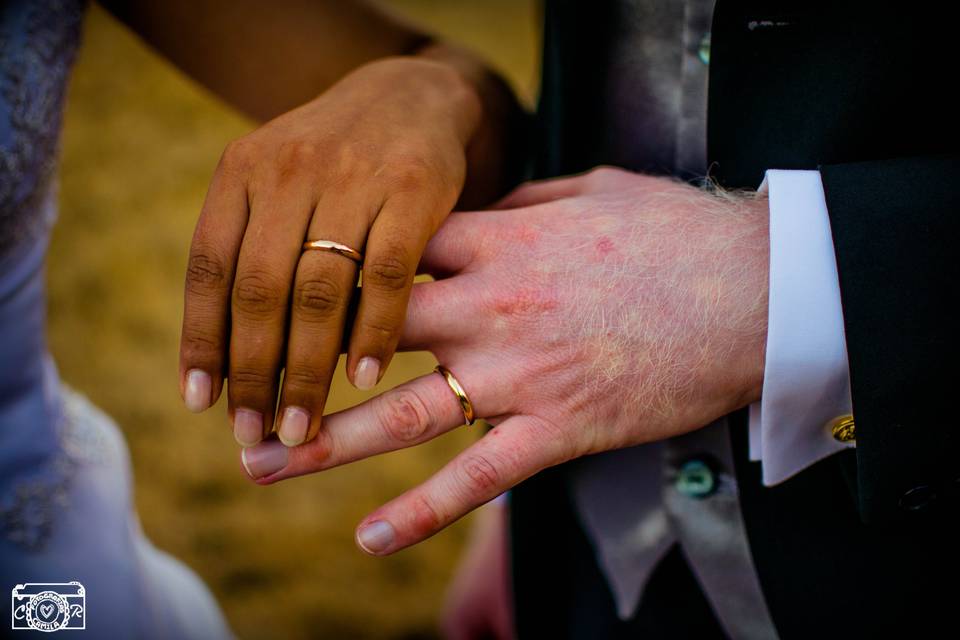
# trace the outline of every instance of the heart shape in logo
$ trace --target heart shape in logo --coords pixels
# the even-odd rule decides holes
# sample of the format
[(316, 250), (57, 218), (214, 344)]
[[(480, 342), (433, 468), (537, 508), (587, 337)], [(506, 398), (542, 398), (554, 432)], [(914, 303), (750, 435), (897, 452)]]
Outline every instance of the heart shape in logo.
[(38, 608), (40, 613), (42, 617), (47, 619), (51, 618), (56, 609), (55, 604), (41, 604)]

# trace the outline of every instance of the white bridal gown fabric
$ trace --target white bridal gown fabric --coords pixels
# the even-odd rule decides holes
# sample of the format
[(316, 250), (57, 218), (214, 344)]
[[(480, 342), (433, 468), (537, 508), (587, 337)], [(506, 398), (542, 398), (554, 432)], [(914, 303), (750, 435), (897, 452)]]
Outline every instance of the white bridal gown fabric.
[(83, 397), (63, 386), (45, 345), (45, 302), (43, 265), (50, 229), (56, 214), (55, 177), (57, 143), (65, 88), (79, 38), (85, 3), (81, 0), (6, 0), (0, 4), (0, 604), (0, 621), (23, 621), (22, 610), (15, 618), (10, 593), (18, 584), (80, 582), (85, 589), (84, 638), (194, 638), (207, 640), (232, 637), (218, 606), (205, 586), (187, 567), (157, 549), (144, 537), (132, 502), (130, 461), (121, 435), (114, 422)]

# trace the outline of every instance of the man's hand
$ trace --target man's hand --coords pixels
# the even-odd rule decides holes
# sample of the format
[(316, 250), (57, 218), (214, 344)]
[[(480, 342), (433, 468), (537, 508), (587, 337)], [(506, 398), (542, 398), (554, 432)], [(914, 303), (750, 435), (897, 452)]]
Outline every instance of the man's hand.
[[(400, 347), (429, 350), (458, 377), (479, 415), (496, 426), (431, 478), (368, 515), (358, 528), (357, 543), (370, 554), (388, 554), (421, 541), (539, 470), (582, 455), (659, 440), (695, 429), (760, 397), (764, 365), (768, 280), (768, 214), (766, 201), (755, 195), (714, 194), (670, 180), (602, 168), (582, 176), (527, 185), (506, 198), (499, 210), (452, 215), (426, 248), (421, 267), (439, 280), (415, 285)], [(460, 405), (442, 377), (431, 373), (355, 407), (325, 417), (324, 427), (311, 444), (288, 450), (273, 440), (243, 452), (248, 473), (262, 485), (423, 442), (464, 423)]]

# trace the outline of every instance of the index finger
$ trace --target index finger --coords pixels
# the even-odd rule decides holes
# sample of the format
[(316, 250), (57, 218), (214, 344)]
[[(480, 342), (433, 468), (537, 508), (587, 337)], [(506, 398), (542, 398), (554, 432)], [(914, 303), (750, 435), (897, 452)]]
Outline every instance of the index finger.
[(222, 391), (227, 344), (230, 299), (236, 263), (248, 216), (248, 206), (246, 184), (234, 167), (228, 151), (221, 160), (211, 182), (192, 240), (185, 279), (184, 312), (181, 336), (179, 366), (180, 393), (188, 409), (195, 412), (204, 411), (216, 401)]
[[(399, 386), (356, 406), (324, 416), (324, 426), (313, 440), (293, 448), (284, 447), (278, 440), (267, 441), (241, 451), (243, 465), (250, 477), (261, 484), (268, 484), (292, 477), (316, 472), (383, 453), (419, 444), (464, 424), (464, 414), (456, 397), (442, 376), (432, 373)], [(499, 415), (509, 411), (509, 400), (512, 396), (505, 387), (497, 384), (497, 371), (487, 379), (461, 367), (457, 374), (479, 416)]]

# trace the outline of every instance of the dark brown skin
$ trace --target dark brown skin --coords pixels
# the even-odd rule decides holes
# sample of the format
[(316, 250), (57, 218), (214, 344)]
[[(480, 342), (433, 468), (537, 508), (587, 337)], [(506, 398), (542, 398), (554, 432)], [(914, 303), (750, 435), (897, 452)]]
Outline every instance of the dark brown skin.
[[(517, 183), (526, 149), (518, 129), (525, 116), (507, 85), (472, 55), (432, 39), (363, 3), (344, 0), (166, 0), (108, 1), (103, 4), (175, 65), (236, 108), (266, 124), (228, 146), (214, 174), (193, 238), (187, 274), (179, 376), (181, 393), (191, 410), (204, 410), (216, 401), (228, 376), (231, 420), (239, 407), (261, 416), (256, 441), (271, 431), (279, 392), (281, 417), (289, 406), (309, 424), (302, 440), (315, 442), (337, 356), (347, 345), (350, 380), (370, 385), (380, 379), (398, 345), (413, 280), (426, 244), (455, 205), (478, 209), (499, 197)], [(486, 622), (507, 638), (508, 618), (468, 591), (454, 589), (444, 628), (466, 635)], [(316, 251), (300, 254), (306, 239), (333, 239), (365, 252), (362, 296), (353, 295), (358, 267), (342, 256)], [(506, 595), (468, 563), (458, 584), (485, 584), (498, 603)], [(364, 355), (382, 363), (373, 380), (357, 381), (357, 364)], [(198, 374), (206, 384), (189, 384)], [(281, 367), (287, 368), (279, 390)]]
[[(347, 371), (353, 384), (367, 389), (380, 379), (395, 351), (413, 281), (425, 244), (457, 203), (474, 208), (490, 202), (517, 181), (507, 158), (523, 156), (509, 132), (523, 112), (505, 83), (471, 55), (440, 43), (363, 3), (338, 0), (288, 0), (266, 3), (256, 0), (167, 0), (161, 3), (145, 1), (107, 1), (104, 5), (173, 63), (235, 107), (267, 124), (228, 145), (214, 174), (193, 239), (187, 273), (180, 364), (180, 391), (191, 410), (204, 410), (219, 398), (225, 378), (229, 378), (229, 412), (240, 444), (253, 445), (273, 429), (278, 395), (281, 439), (292, 447), (316, 436), (342, 341), (349, 344)], [(304, 240), (335, 240), (363, 252), (363, 286), (354, 324), (347, 330), (347, 309), (354, 290), (358, 266), (343, 256), (323, 251), (301, 252)], [(284, 415), (290, 416), (290, 429), (284, 430)]]

